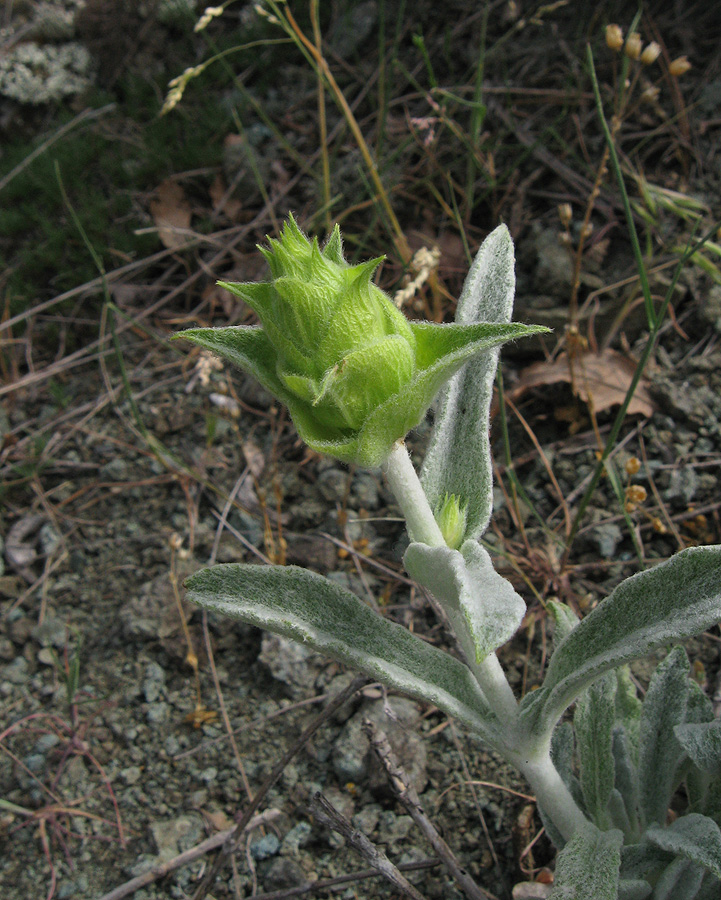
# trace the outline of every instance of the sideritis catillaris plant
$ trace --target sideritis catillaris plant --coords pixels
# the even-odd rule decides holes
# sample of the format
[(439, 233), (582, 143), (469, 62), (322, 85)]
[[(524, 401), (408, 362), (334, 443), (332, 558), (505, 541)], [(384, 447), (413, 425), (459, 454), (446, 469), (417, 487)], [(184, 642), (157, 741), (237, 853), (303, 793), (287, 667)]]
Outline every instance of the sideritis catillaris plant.
[[(344, 259), (338, 228), (323, 248), (303, 235), (291, 217), (280, 239), (264, 250), (272, 280), (261, 284), (224, 284), (256, 310), (261, 326), (192, 329), (178, 335), (217, 353), (253, 375), (286, 405), (303, 440), (314, 449), (362, 466), (381, 467), (405, 517), (411, 541), (403, 560), (410, 575), (433, 595), (447, 614), (464, 662), (436, 648), (374, 612), (356, 596), (317, 574), (293, 566), (220, 565), (198, 572), (186, 581), (189, 600), (301, 642), (455, 717), (524, 774), (534, 792), (547, 830), (559, 849), (552, 900), (719, 900), (721, 893), (721, 731), (708, 700), (690, 676), (686, 652), (677, 645), (659, 665), (642, 702), (625, 664), (704, 631), (721, 621), (721, 546), (691, 548), (624, 582), (580, 622), (565, 604), (552, 603), (556, 644), (541, 688), (516, 699), (495, 653), (521, 624), (526, 605), (509, 582), (497, 574), (479, 539), (488, 525), (492, 504), (489, 410), (500, 343), (544, 330), (510, 322), (515, 284), (513, 246), (508, 230), (501, 225), (485, 240), (468, 275), (453, 324), (410, 323), (370, 280), (379, 260), (351, 267)], [(402, 440), (422, 419), (439, 391), (433, 435), (419, 479)], [(563, 717), (574, 702), (573, 718)]]

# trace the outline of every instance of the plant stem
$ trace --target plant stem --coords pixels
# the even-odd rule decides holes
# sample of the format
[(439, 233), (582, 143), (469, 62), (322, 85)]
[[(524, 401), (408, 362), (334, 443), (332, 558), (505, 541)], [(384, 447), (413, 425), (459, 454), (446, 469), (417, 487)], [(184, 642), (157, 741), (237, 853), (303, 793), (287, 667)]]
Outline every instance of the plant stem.
[[(384, 471), (391, 489), (403, 512), (411, 539), (435, 547), (447, 546), (431, 509), (404, 442), (398, 441), (384, 464)], [(495, 654), (491, 653), (479, 664), (474, 663), (475, 649), (466, 639), (465, 625), (460, 617), (453, 614), (452, 610), (446, 609), (460, 644), (469, 661), (469, 665), (494, 712), (511, 727), (517, 722), (517, 702), (503, 670)]]
[(445, 546), (445, 541), (421, 485), (404, 442), (397, 441), (383, 466), (384, 473), (406, 520), (408, 532), (412, 540), (435, 547)]
[(534, 792), (537, 802), (559, 831), (566, 841), (570, 840), (578, 829), (587, 821), (553, 764), (547, 748), (543, 753), (523, 759), (522, 749), (514, 758), (508, 758), (523, 774)]

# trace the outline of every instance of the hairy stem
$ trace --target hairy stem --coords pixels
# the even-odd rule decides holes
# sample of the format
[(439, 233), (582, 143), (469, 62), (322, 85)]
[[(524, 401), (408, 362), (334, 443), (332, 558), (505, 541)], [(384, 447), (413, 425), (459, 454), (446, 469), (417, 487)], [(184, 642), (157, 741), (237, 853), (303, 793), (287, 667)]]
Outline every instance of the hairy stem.
[(385, 462), (383, 468), (390, 487), (405, 517), (409, 534), (412, 540), (435, 547), (445, 546), (445, 541), (421, 485), (404, 442), (397, 441)]
[(560, 776), (551, 759), (548, 751), (524, 758), (522, 746), (517, 753), (508, 758), (523, 774), (534, 792), (537, 803), (551, 820), (565, 840), (569, 841), (580, 827), (585, 823), (586, 819)]

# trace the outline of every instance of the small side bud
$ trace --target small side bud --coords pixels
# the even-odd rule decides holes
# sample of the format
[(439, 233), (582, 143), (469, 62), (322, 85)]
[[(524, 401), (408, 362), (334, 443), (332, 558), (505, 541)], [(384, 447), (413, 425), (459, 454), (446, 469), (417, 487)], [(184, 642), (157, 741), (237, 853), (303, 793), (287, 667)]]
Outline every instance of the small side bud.
[(447, 546), (454, 550), (460, 547), (466, 530), (467, 520), (467, 514), (465, 505), (461, 506), (459, 498), (452, 494), (446, 494), (439, 511), (436, 516), (437, 522)]
[(661, 52), (661, 48), (659, 44), (655, 42), (651, 42), (646, 46), (641, 54), (641, 63), (645, 66), (650, 66), (657, 60)]
[(637, 60), (641, 56), (642, 48), (642, 43), (640, 35), (636, 32), (633, 32), (627, 37), (624, 49), (626, 56), (633, 60)]
[(688, 72), (693, 67), (686, 56), (681, 56), (672, 61), (669, 66), (669, 72), (672, 76), (677, 77), (681, 76)]
[(606, 27), (605, 37), (607, 46), (615, 52), (620, 51), (624, 44), (623, 32), (620, 26), (616, 24), (611, 24)]

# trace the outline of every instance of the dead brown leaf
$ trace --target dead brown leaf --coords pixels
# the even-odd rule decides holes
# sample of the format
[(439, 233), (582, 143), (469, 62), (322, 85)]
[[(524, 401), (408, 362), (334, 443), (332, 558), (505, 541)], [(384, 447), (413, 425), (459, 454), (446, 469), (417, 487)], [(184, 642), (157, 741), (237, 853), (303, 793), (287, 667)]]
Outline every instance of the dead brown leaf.
[[(533, 364), (522, 371), (518, 382), (510, 394), (514, 401), (528, 390), (556, 383), (566, 383), (572, 386), (575, 394), (586, 403), (591, 402), (596, 413), (604, 411), (623, 402), (633, 377), (637, 363), (631, 358), (611, 349), (607, 349), (597, 353), (588, 352), (574, 355), (572, 373), (567, 353), (563, 352), (553, 361), (545, 361)], [(650, 417), (655, 408), (649, 393), (646, 380), (642, 376), (629, 406), (628, 413)]]
[(158, 186), (153, 197), (150, 202), (150, 211), (157, 227), (160, 240), (167, 249), (175, 249), (187, 242), (191, 219), (191, 208), (185, 196), (182, 186), (171, 179), (167, 179)]
[(221, 214), (231, 221), (236, 221), (242, 210), (242, 203), (237, 199), (227, 194), (227, 187), (223, 178), (219, 175), (217, 175), (210, 187), (210, 197), (212, 202), (214, 215), (220, 215)]

